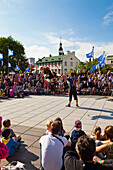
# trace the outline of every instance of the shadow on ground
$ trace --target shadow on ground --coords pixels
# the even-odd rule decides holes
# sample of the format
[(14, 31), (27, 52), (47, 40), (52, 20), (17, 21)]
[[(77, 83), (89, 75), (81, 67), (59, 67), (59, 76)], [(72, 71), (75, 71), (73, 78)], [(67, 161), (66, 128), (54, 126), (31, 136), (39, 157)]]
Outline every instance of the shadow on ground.
[(12, 156), (7, 158), (7, 160), (10, 164), (12, 161), (19, 161), (25, 164), (25, 168), (28, 170), (37, 170), (38, 169), (33, 163), (33, 162), (38, 160), (40, 158), (38, 156), (31, 152), (26, 149), (27, 145), (22, 142), (21, 143), (21, 144), (16, 150), (15, 154)]
[(85, 110), (98, 111), (107, 113), (111, 113), (111, 116), (113, 116), (113, 109), (112, 111), (103, 109), (98, 109), (85, 107), (79, 107), (79, 109)]

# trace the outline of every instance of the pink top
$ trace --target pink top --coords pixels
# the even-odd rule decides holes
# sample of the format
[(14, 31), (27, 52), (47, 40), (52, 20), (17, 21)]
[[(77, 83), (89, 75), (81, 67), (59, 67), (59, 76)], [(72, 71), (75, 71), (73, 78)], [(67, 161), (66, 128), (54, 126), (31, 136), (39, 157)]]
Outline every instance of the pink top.
[(0, 159), (4, 159), (9, 156), (8, 155), (9, 150), (7, 146), (3, 143), (0, 142)]

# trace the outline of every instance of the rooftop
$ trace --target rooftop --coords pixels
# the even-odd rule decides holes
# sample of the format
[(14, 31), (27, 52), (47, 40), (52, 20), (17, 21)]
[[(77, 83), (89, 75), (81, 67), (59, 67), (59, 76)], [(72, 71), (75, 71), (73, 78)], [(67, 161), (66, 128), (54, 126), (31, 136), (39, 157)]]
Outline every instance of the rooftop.
[(37, 63), (44, 63), (49, 62), (60, 61), (64, 60), (62, 59), (64, 58), (68, 55), (60, 55), (56, 56), (44, 57), (38, 60)]

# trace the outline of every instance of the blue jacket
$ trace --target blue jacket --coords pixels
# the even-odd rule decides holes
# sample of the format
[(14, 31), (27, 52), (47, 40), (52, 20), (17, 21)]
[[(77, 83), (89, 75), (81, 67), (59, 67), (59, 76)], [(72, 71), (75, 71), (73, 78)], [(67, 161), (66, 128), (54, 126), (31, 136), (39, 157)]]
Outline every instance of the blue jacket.
[(8, 147), (9, 151), (9, 156), (12, 156), (14, 154), (15, 150), (15, 146), (19, 146), (20, 144), (20, 143), (16, 141), (11, 138), (6, 139), (2, 138), (1, 141), (2, 142)]

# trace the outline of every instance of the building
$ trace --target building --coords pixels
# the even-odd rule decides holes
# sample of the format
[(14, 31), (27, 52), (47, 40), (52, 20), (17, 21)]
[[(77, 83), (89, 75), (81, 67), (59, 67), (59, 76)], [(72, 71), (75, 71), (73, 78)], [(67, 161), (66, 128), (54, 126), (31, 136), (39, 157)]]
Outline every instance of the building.
[(29, 64), (35, 64), (35, 58), (31, 57), (32, 58), (28, 58)]
[(106, 63), (107, 65), (111, 65), (113, 68), (113, 55), (109, 55), (111, 56), (107, 56), (106, 59)]
[(71, 70), (72, 72), (74, 69), (74, 67), (78, 65), (80, 61), (75, 55), (75, 53), (76, 52), (72, 51), (73, 52), (67, 51), (67, 53), (65, 56), (64, 54), (62, 46), (62, 44), (60, 41), (59, 54), (58, 56), (54, 56), (50, 55), (49, 57), (44, 57), (40, 59), (36, 62), (37, 66), (37, 71), (40, 72), (40, 68), (46, 66), (50, 67), (50, 69), (58, 74), (66, 73)]

